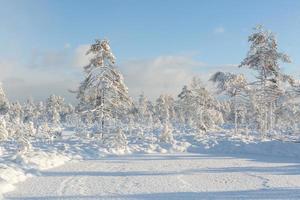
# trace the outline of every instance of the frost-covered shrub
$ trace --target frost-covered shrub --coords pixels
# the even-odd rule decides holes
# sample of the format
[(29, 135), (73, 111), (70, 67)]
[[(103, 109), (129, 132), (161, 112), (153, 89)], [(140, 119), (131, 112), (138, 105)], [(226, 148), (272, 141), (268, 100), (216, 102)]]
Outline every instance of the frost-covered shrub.
[(110, 148), (121, 149), (125, 149), (127, 146), (128, 142), (127, 137), (120, 127), (115, 133), (110, 133), (110, 135), (103, 141), (105, 141), (105, 145)]
[(173, 134), (173, 130), (170, 124), (166, 123), (165, 123), (162, 131), (160, 137), (160, 141), (163, 142), (168, 143), (172, 143), (174, 141)]
[(8, 139), (9, 135), (8, 130), (7, 132), (6, 121), (2, 118), (0, 118), (0, 141), (3, 140), (4, 140)]
[(49, 136), (50, 129), (48, 123), (46, 123), (46, 122), (38, 126), (37, 131), (37, 136), (40, 138), (48, 138)]
[(25, 124), (24, 125), (24, 131), (25, 135), (33, 137), (36, 135), (37, 130), (34, 126), (34, 123), (30, 121), (31, 122), (29, 122)]
[(17, 139), (19, 150), (20, 152), (24, 153), (32, 149), (32, 146), (30, 141), (29, 138), (24, 135), (21, 134)]
[(139, 127), (136, 129), (136, 133), (138, 133), (136, 135), (137, 139), (141, 140), (145, 139), (143, 138), (145, 137), (143, 128)]
[(2, 83), (0, 83), (0, 115), (3, 115), (7, 113), (9, 109), (9, 103), (7, 99), (3, 89), (2, 88)]
[(26, 153), (28, 151), (32, 149), (31, 141), (29, 136), (26, 132), (24, 127), (25, 127), (23, 123), (21, 124), (14, 124), (11, 128), (10, 126), (10, 131), (13, 139), (17, 142), (18, 146), (18, 151), (22, 153)]
[(38, 127), (37, 132), (37, 136), (45, 141), (50, 142), (50, 143), (54, 141), (52, 140), (58, 139), (62, 137), (62, 128), (59, 126), (48, 126), (50, 125), (46, 122), (44, 123)]

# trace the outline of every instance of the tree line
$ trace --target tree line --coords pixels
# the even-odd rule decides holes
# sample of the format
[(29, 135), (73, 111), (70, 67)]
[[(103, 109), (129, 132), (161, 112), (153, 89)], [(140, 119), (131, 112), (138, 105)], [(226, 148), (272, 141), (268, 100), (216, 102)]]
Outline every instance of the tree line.
[(64, 129), (70, 129), (83, 136), (96, 137), (100, 140), (113, 145), (125, 144), (128, 136), (142, 138), (146, 135), (154, 137), (153, 133), (160, 132), (160, 140), (168, 142), (172, 141), (174, 132), (181, 134), (188, 134), (192, 132), (201, 135), (213, 130), (219, 130), (227, 127), (232, 128), (232, 134), (254, 134), (265, 137), (271, 137), (277, 134), (295, 134), (300, 129), (300, 106), (299, 102), (300, 86), (299, 81), (293, 77), (282, 72), (280, 65), (291, 61), (288, 55), (278, 51), (278, 43), (273, 33), (267, 30), (262, 26), (257, 26), (249, 37), (250, 48), (247, 54), (238, 67), (245, 67), (254, 71), (255, 75), (254, 80), (247, 80), (245, 75), (219, 71), (211, 76), (210, 81), (214, 83), (217, 89), (217, 93), (208, 90), (205, 85), (198, 77), (194, 77), (188, 85), (184, 85), (181, 91), (176, 97), (166, 94), (160, 95), (155, 102), (149, 101), (145, 95), (141, 94), (137, 100), (133, 100), (130, 96), (123, 77), (116, 64), (116, 59), (113, 53), (108, 40), (97, 40), (92, 44), (87, 52), (91, 57), (88, 65), (84, 67), (84, 78), (77, 90), (73, 91), (78, 99), (78, 105), (67, 104), (62, 97), (52, 95), (44, 101), (36, 102), (29, 100), (23, 104), (8, 101), (2, 88), (0, 88), (0, 140), (6, 140), (10, 138), (24, 140), (24, 138), (46, 138), (50, 139), (57, 136)]

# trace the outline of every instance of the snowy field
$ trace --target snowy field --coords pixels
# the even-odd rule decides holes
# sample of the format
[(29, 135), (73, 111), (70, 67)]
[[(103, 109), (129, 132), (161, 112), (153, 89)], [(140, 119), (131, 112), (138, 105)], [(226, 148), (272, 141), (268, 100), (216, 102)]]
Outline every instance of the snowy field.
[(154, 154), (148, 155), (142, 154), (140, 155), (121, 156), (87, 160), (75, 163), (69, 163), (60, 167), (50, 170), (42, 171), (38, 177), (29, 178), (28, 180), (17, 185), (17, 189), (6, 195), (6, 199), (22, 199), (26, 200), (47, 199), (53, 200), (64, 199), (202, 199), (280, 199), (300, 199), (300, 172), (299, 163), (294, 159), (283, 159), (255, 156), (251, 158), (243, 158), (219, 156), (215, 156), (203, 154)]
[(252, 138), (230, 137), (225, 134), (216, 133), (198, 140), (189, 140), (188, 136), (182, 139), (187, 141), (171, 145), (160, 143), (154, 145), (144, 142), (131, 142), (127, 149), (117, 150), (102, 148), (95, 140), (78, 138), (69, 134), (62, 139), (49, 144), (38, 142), (33, 143), (33, 148), (25, 154), (13, 156), (13, 143), (3, 145), (1, 160), (6, 159), (5, 165), (1, 163), (0, 173), (1, 192), (4, 193), (3, 199), (24, 199), (28, 200), (49, 199), (180, 199), (300, 199), (300, 166), (299, 162), (300, 150), (299, 144), (294, 142), (264, 141), (257, 142)]
[(252, 199), (279, 199), (300, 198), (300, 174), (299, 163), (294, 159), (282, 159), (266, 157), (239, 158), (235, 157), (216, 156), (203, 154), (191, 154), (155, 154), (145, 155), (145, 154), (125, 156), (114, 156), (106, 158), (85, 160), (75, 163), (69, 163), (60, 167), (50, 170), (42, 171), (38, 177), (29, 178), (28, 180), (17, 185), (17, 189), (6, 195), (6, 199), (102, 199), (191, 199), (208, 198), (237, 199), (241, 198)]

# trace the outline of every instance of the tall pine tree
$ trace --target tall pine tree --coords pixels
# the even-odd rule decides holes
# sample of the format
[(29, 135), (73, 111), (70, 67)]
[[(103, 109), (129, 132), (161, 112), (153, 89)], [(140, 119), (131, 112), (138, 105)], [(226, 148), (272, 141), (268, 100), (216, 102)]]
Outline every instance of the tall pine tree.
[(124, 83), (122, 74), (116, 69), (115, 62), (115, 57), (112, 52), (108, 40), (103, 40), (97, 40), (91, 46), (87, 53), (88, 54), (93, 55), (88, 65), (84, 67), (85, 77), (84, 81), (80, 85), (77, 95), (77, 98), (80, 102), (78, 108), (82, 113), (92, 113), (95, 123), (100, 123), (102, 137), (105, 130), (105, 124), (111, 124), (111, 122), (120, 122), (132, 107), (132, 101), (128, 94), (128, 90)]

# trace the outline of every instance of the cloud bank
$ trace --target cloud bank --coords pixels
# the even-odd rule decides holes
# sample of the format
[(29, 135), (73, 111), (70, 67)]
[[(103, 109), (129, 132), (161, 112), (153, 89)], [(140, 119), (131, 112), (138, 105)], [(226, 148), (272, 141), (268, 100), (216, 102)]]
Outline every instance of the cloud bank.
[(200, 75), (199, 70), (204, 64), (201, 62), (195, 60), (191, 57), (187, 56), (161, 56), (152, 59), (140, 60), (133, 60), (122, 63), (121, 68), (125, 78), (125, 81), (129, 88), (132, 96), (136, 96), (142, 92), (143, 92), (152, 99), (157, 98), (160, 94), (164, 93), (171, 94), (177, 94), (181, 90), (182, 86), (186, 84), (190, 81), (192, 77), (196, 75)]
[[(24, 101), (29, 98), (37, 100), (43, 100), (53, 93), (64, 97), (69, 102), (75, 102), (75, 95), (69, 92), (70, 89), (75, 90), (84, 76), (82, 67), (88, 64), (90, 58), (85, 54), (90, 45), (81, 45), (72, 49), (70, 44), (66, 44), (60, 51), (33, 51), (30, 59), (24, 63), (13, 61), (19, 59), (14, 59), (0, 60), (0, 68), (1, 70), (0, 79), (7, 94), (11, 101)], [(211, 66), (195, 59), (194, 55), (167, 55), (146, 59), (139, 59), (117, 62), (119, 69), (124, 76), (125, 82), (129, 89), (130, 95), (136, 97), (143, 92), (152, 100), (156, 99), (160, 94), (165, 93), (173, 95), (177, 95), (183, 86), (189, 83), (193, 76), (199, 76), (205, 83), (211, 74), (219, 70), (229, 71), (233, 71), (237, 69), (236, 65), (232, 64), (219, 66)]]
[(29, 98), (32, 98), (36, 100), (42, 100), (53, 94), (64, 96), (67, 101), (74, 101), (74, 95), (67, 91), (76, 87), (80, 79), (81, 70), (73, 66), (75, 62), (76, 55), (72, 50), (64, 49), (57, 51), (49, 51), (45, 52), (33, 50), (29, 59), (22, 63), (20, 58), (0, 59), (0, 70), (1, 68), (0, 80), (3, 84), (3, 86), (7, 95), (11, 101), (24, 101)]

